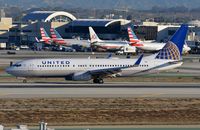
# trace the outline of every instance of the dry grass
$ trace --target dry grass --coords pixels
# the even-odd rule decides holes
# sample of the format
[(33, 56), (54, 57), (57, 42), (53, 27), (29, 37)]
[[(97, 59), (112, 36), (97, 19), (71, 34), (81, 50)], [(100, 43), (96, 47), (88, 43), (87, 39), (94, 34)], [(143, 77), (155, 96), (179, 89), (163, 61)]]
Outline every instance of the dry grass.
[(49, 125), (94, 125), (103, 124), (101, 125), (109, 124), (126, 125), (130, 124), (134, 125), (143, 124), (150, 124), (148, 125), (157, 124), (185, 124), (183, 125), (192, 124), (199, 124), (200, 120), (200, 99), (196, 98), (191, 98), (187, 99), (183, 98), (176, 99), (168, 98), (107, 98), (64, 98), (40, 99), (37, 98), (33, 99), (0, 99), (0, 122), (7, 126), (16, 124), (20, 123), (32, 125), (38, 125), (39, 121), (43, 120), (47, 121)]

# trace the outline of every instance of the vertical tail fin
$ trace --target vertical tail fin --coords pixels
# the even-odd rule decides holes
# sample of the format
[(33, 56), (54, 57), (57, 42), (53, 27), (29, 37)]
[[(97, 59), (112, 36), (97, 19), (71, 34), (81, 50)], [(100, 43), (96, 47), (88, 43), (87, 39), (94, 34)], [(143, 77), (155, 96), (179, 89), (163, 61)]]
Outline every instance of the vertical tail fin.
[(187, 33), (188, 29), (188, 25), (183, 24), (176, 32), (165, 46), (159, 51), (157, 57), (156, 55), (156, 59), (167, 59), (176, 60), (180, 60), (182, 59), (181, 55), (182, 55), (183, 46), (185, 42), (185, 40)]
[(50, 38), (45, 29), (44, 28), (40, 28), (40, 30), (41, 36), (43, 40), (50, 39)]
[(129, 42), (132, 44), (139, 42), (141, 41), (137, 38), (137, 37), (135, 33), (133, 31), (131, 27), (128, 27), (128, 30)]
[(51, 39), (44, 28), (40, 28), (41, 38), (42, 36), (42, 42), (43, 40), (46, 44), (50, 44), (51, 40)]
[(57, 32), (55, 28), (51, 28), (50, 30), (52, 39), (63, 39), (59, 33)]
[(91, 43), (93, 43), (101, 41), (95, 32), (92, 27), (89, 27), (89, 31)]

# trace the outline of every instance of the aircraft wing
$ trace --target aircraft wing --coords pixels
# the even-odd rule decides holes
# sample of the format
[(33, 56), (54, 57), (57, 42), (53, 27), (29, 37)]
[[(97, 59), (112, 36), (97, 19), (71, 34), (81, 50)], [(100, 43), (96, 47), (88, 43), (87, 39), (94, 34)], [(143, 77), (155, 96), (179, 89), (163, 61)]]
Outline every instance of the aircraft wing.
[(115, 74), (120, 73), (122, 70), (123, 69), (134, 67), (140, 66), (139, 65), (143, 57), (143, 55), (141, 55), (135, 63), (134, 65), (130, 66), (118, 67), (108, 68), (102, 69), (92, 70), (85, 72), (93, 76), (94, 77), (104, 77)]
[(121, 72), (122, 68), (110, 68), (106, 69), (102, 69), (89, 71), (87, 72), (90, 74), (94, 77), (105, 77), (111, 75), (116, 74), (120, 72)]

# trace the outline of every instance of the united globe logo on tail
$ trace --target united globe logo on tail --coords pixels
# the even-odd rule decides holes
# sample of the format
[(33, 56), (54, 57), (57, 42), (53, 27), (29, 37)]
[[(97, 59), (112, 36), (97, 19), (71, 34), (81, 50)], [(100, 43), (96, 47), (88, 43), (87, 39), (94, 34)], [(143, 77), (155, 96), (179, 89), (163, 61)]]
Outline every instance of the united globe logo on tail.
[(159, 51), (157, 57), (156, 55), (156, 59), (160, 59), (177, 60), (182, 60), (181, 53), (182, 55), (183, 46), (185, 42), (185, 40), (187, 33), (188, 29), (188, 25), (184, 24), (176, 31), (176, 32), (165, 46)]
[(163, 48), (164, 49), (161, 49), (156, 57), (158, 59), (166, 59), (177, 60), (181, 60), (181, 57), (180, 52), (177, 46), (173, 43), (169, 41)]

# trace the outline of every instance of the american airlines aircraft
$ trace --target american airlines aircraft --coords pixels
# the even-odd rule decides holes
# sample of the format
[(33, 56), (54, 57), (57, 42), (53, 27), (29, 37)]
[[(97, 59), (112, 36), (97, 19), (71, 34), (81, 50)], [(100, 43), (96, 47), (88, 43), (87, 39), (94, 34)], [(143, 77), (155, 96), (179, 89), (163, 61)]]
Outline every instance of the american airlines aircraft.
[[(158, 51), (162, 49), (165, 45), (166, 43), (149, 42), (147, 41), (140, 41), (135, 34), (131, 28), (132, 27), (128, 27), (128, 31), (129, 41), (131, 45), (137, 47), (139, 49), (146, 51)], [(192, 49), (186, 45), (188, 44), (184, 44), (183, 48), (183, 52), (181, 53), (186, 54)]]
[(83, 47), (89, 48), (90, 46), (90, 42), (87, 40), (73, 39), (63, 39), (59, 33), (57, 32), (55, 28), (51, 28), (50, 30), (51, 34), (51, 37), (54, 42), (55, 43), (61, 45), (71, 46), (74, 45), (79, 45)]
[(43, 42), (43, 43), (51, 45), (53, 41), (52, 40), (48, 35), (45, 29), (44, 28), (40, 28), (40, 31), (42, 39), (38, 39), (37, 37), (35, 38), (37, 42)]
[(53, 28), (50, 29), (51, 35), (51, 37), (49, 37), (49, 36), (45, 29), (44, 28), (40, 28), (40, 31), (42, 39), (39, 40), (36, 38), (37, 43), (38, 42), (44, 42), (45, 44), (54, 45), (65, 46), (69, 46), (67, 47), (74, 45), (79, 45), (83, 47), (89, 48), (90, 46), (90, 42), (87, 40), (70, 39), (63, 39), (59, 33)]
[(188, 25), (182, 25), (176, 32), (170, 40), (158, 53), (145, 57), (144, 58), (142, 54), (138, 59), (111, 59), (113, 58), (105, 59), (71, 59), (67, 58), (63, 59), (35, 59), (25, 60), (12, 65), (6, 69), (6, 72), (17, 77), (22, 77), (26, 78), (35, 77), (61, 77), (67, 80), (82, 81), (88, 81), (93, 79), (93, 83), (103, 83), (103, 79), (107, 77), (113, 77), (120, 76), (124, 77), (141, 75), (163, 71), (176, 68), (183, 64), (181, 55), (183, 47), (184, 42), (187, 34), (188, 29)]
[(90, 37), (91, 46), (93, 49), (105, 51), (116, 51), (123, 50), (125, 48), (130, 47), (129, 43), (128, 41), (124, 41), (108, 40), (103, 40), (99, 39), (99, 38), (95, 32), (92, 27), (89, 27), (89, 31)]

